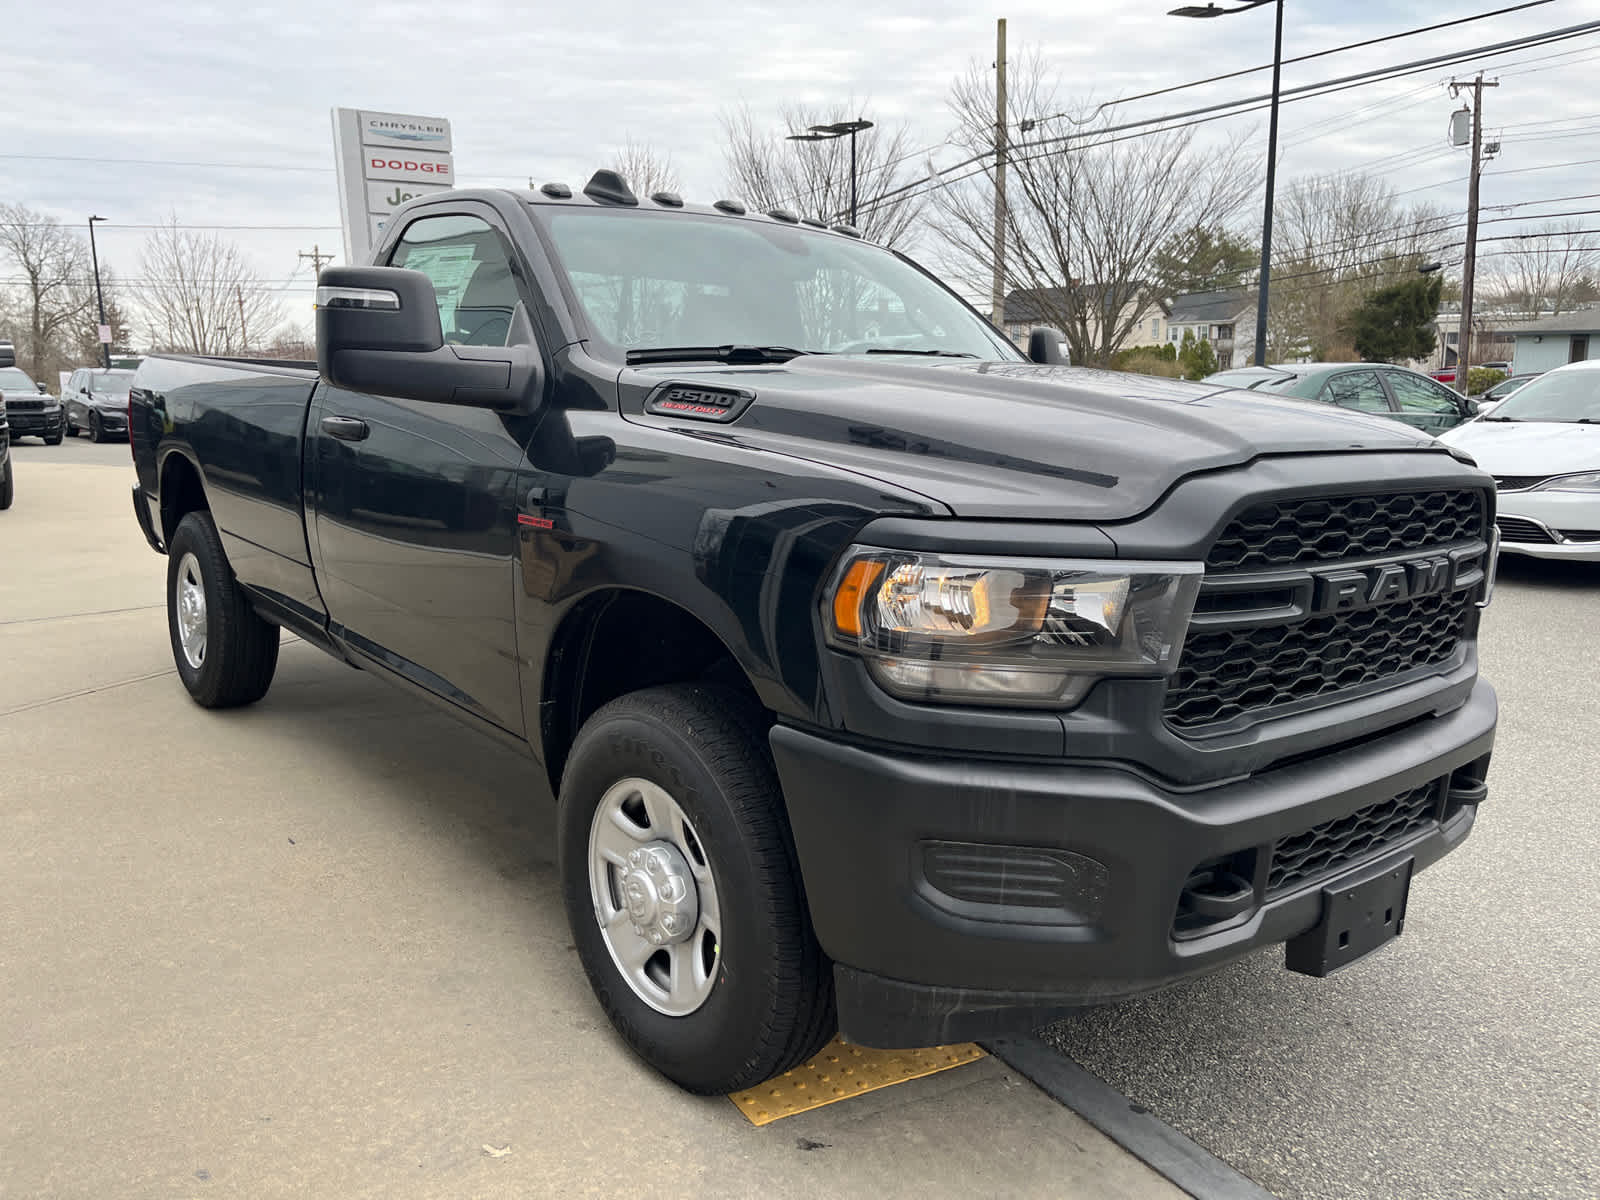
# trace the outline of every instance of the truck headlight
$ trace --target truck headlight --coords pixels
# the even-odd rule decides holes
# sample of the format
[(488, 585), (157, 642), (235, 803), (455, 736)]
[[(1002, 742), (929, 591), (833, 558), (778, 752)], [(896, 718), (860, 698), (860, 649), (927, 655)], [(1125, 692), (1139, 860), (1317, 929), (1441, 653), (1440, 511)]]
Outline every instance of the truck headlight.
[(1529, 490), (1545, 491), (1600, 492), (1600, 472), (1585, 472), (1558, 476), (1546, 479)]
[(825, 596), (824, 625), (829, 644), (861, 655), (877, 683), (896, 696), (919, 701), (1060, 707), (1076, 705), (1098, 679), (1109, 676), (1164, 677), (1175, 668), (1204, 569), (1200, 563), (984, 558), (853, 547), (845, 556)]

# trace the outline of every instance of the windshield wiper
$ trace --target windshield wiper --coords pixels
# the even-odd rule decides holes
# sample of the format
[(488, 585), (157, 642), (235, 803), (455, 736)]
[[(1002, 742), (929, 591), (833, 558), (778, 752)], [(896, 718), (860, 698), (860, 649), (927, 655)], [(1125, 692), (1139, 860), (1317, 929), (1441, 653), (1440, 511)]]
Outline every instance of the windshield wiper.
[(803, 350), (785, 346), (729, 345), (718, 346), (654, 347), (628, 350), (625, 361), (630, 365), (681, 362), (701, 360), (735, 364), (784, 363), (797, 356), (828, 352)]
[(1518, 418), (1492, 415), (1486, 415), (1479, 419), (1485, 422), (1503, 422), (1510, 423), (1517, 422)]
[(932, 349), (880, 348), (868, 348), (864, 353), (869, 354), (883, 354), (933, 356), (975, 359), (977, 355), (966, 352)]

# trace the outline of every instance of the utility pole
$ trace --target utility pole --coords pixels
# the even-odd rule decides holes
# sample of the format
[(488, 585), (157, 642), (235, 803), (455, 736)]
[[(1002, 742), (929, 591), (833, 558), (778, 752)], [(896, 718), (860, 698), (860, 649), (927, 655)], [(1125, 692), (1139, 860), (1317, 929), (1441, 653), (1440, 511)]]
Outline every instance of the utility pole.
[(300, 260), (310, 259), (313, 263), (314, 274), (319, 275), (323, 262), (331, 262), (336, 256), (330, 252), (326, 253), (320, 252), (319, 244), (314, 244), (313, 252), (299, 252), (298, 256)]
[(236, 283), (236, 294), (241, 321), (240, 327), (241, 337), (241, 351), (248, 351), (248, 339), (244, 303), (241, 284)]
[(1473, 295), (1475, 276), (1475, 256), (1479, 210), (1479, 189), (1482, 147), (1482, 92), (1484, 88), (1499, 86), (1497, 81), (1485, 82), (1481, 71), (1472, 82), (1465, 83), (1452, 80), (1450, 87), (1452, 99), (1469, 86), (1473, 92), (1473, 119), (1466, 238), (1463, 268), (1461, 309), (1457, 348), (1456, 390), (1465, 396), (1468, 385), (1472, 330)]
[(1006, 221), (1007, 100), (1006, 73), (1006, 19), (997, 19), (995, 151), (996, 155), (996, 184), (993, 251), (992, 319), (997, 328), (1004, 329), (1005, 285), (1004, 248)]

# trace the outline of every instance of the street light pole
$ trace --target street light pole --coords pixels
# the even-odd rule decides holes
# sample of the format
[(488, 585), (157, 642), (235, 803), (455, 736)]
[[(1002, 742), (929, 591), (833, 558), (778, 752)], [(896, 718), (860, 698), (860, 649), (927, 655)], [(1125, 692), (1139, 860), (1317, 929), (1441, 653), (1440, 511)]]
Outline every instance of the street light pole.
[(788, 135), (787, 140), (809, 142), (829, 141), (848, 135), (850, 139), (850, 222), (853, 227), (858, 224), (857, 165), (857, 134), (874, 127), (874, 122), (863, 119), (810, 126), (808, 132)]
[[(1255, 365), (1265, 365), (1266, 358), (1274, 194), (1280, 94), (1284, 0), (1276, 0), (1276, 20), (1269, 125), (1269, 141), (1265, 187), (1264, 217), (1261, 260), (1258, 283), (1258, 305), (1254, 357)], [(1255, 9), (1275, 0), (1246, 0), (1240, 7), (1220, 8), (1214, 3), (1185, 6), (1170, 11), (1169, 15), (1198, 18), (1212, 18)]]
[[(106, 316), (99, 270), (94, 226), (96, 222), (104, 222), (106, 218), (92, 214), (88, 222), (91, 241), (91, 251), (95, 282), (99, 317), (99, 327), (106, 328)], [(106, 369), (110, 369), (111, 364), (108, 341), (101, 341), (104, 365)]]

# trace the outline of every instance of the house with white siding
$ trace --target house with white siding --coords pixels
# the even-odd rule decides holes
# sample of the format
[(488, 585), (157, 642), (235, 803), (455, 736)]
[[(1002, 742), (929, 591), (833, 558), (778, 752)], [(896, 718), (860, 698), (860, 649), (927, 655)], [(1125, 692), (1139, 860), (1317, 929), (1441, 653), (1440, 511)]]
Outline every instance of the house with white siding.
[(1253, 355), (1257, 304), (1254, 293), (1246, 289), (1224, 290), (1180, 295), (1173, 298), (1167, 325), (1167, 340), (1180, 347), (1186, 332), (1192, 333), (1197, 341), (1210, 341), (1220, 369), (1248, 365)]

